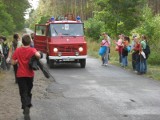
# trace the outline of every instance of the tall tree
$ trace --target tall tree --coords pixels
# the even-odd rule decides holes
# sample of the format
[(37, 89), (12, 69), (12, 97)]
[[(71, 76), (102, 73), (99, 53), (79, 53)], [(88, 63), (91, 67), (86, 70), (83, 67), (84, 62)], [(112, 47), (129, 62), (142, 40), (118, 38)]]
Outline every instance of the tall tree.
[(98, 19), (105, 22), (106, 28), (107, 29), (111, 31), (112, 33), (116, 33), (116, 36), (119, 33), (124, 33), (128, 34), (130, 30), (131, 30), (136, 26), (139, 24), (139, 19), (140, 17), (138, 13), (143, 5), (144, 5), (144, 0), (97, 0), (97, 6), (100, 7), (100, 10), (96, 12), (96, 16), (95, 14), (96, 19)]
[(25, 19), (24, 17), (26, 13), (25, 14), (26, 10), (30, 7), (29, 1), (28, 3), (28, 0), (2, 0), (6, 7), (6, 9), (7, 13), (11, 15), (13, 19), (13, 21), (16, 27), (16, 30), (19, 30), (23, 28), (24, 26)]
[(148, 0), (148, 2), (149, 6), (153, 9), (154, 13), (155, 14), (156, 14), (160, 13), (160, 0)]
[(3, 35), (9, 35), (7, 34), (12, 33), (12, 31), (15, 27), (15, 26), (13, 22), (12, 16), (11, 15), (7, 13), (5, 4), (2, 4), (4, 3), (0, 1), (0, 19), (1, 17), (0, 22), (0, 34)]

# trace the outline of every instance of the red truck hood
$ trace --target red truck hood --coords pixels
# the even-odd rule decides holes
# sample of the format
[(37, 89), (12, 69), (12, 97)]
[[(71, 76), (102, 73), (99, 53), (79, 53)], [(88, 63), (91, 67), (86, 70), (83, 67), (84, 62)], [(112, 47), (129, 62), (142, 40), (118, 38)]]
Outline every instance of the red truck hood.
[(85, 38), (84, 36), (69, 36), (71, 37), (65, 36), (60, 36), (56, 37), (53, 37), (49, 40), (51, 45), (52, 43), (55, 44), (69, 44), (82, 43), (86, 43)]

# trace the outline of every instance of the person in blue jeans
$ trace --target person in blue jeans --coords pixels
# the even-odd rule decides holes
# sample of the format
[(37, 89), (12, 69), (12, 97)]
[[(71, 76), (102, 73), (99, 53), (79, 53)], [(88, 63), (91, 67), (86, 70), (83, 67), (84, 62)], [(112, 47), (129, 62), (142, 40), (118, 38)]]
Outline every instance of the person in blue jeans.
[(145, 69), (146, 65), (145, 67), (146, 56), (142, 49), (141, 49), (138, 56), (138, 58), (137, 62), (138, 60), (137, 65), (137, 71), (138, 73), (136, 74), (141, 75), (145, 73)]
[(101, 46), (105, 46), (106, 47), (106, 51), (102, 56), (102, 65), (107, 66), (108, 64), (108, 58), (109, 52), (110, 40), (107, 34), (105, 32), (102, 34), (103, 38), (103, 39), (101, 43)]
[(128, 58), (128, 54), (130, 51), (130, 45), (129, 47), (130, 38), (127, 36), (125, 36), (124, 39), (122, 53), (122, 67), (127, 67), (128, 65), (128, 59), (127, 56)]
[[(142, 39), (141, 41), (141, 45), (143, 52), (146, 48), (147, 44), (147, 39), (145, 35), (142, 35), (141, 38)], [(144, 59), (144, 69), (143, 73), (145, 74), (147, 71), (147, 55), (146, 57), (145, 55), (146, 59)]]

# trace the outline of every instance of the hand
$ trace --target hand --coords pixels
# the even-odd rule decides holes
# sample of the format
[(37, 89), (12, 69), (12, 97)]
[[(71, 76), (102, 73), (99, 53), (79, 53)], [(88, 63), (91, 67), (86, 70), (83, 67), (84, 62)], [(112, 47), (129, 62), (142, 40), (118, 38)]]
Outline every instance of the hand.
[(4, 56), (2, 53), (1, 55), (2, 59)]
[(8, 63), (10, 62), (10, 58), (8, 57), (6, 60), (7, 64)]
[(43, 58), (43, 53), (40, 51), (38, 51), (40, 55), (40, 58)]

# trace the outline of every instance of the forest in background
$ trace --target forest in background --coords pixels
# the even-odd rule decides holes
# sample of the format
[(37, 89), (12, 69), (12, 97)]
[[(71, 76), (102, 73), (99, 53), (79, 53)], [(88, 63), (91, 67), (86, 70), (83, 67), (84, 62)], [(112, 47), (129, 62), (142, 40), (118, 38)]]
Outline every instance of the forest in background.
[(35, 24), (36, 23), (40, 24), (44, 24), (50, 17), (54, 16), (55, 18), (59, 16), (63, 16), (66, 14), (72, 14), (75, 16), (80, 16), (82, 20), (85, 24), (85, 32), (86, 36), (92, 38), (92, 41), (97, 42), (98, 42), (99, 36), (104, 31), (108, 33), (111, 37), (112, 38), (116, 39), (118, 35), (118, 34), (122, 33), (126, 35), (131, 37), (135, 34), (139, 36), (143, 34), (145, 34), (148, 38), (148, 42), (151, 48), (151, 54), (148, 60), (150, 64), (160, 64), (160, 56), (158, 52), (160, 49), (160, 18), (159, 14), (160, 10), (160, 1), (158, 0), (39, 0), (39, 5), (37, 9), (30, 12), (30, 17), (31, 18), (26, 21), (26, 25), (33, 29)]
[(31, 17), (28, 19), (26, 21), (24, 17), (27, 9), (31, 7), (28, 0), (0, 0), (0, 10), (1, 8), (0, 15), (1, 19), (0, 20), (0, 35), (7, 35), (11, 34), (16, 31), (24, 28), (25, 27), (29, 27), (33, 29), (36, 23), (45, 23), (50, 17), (55, 16), (53, 17), (63, 16), (70, 13), (76, 16), (80, 16), (82, 20), (85, 24), (85, 32), (86, 36), (92, 38), (92, 41), (98, 42), (99, 36), (101, 32), (107, 32), (112, 38), (116, 38), (118, 34), (122, 33), (128, 36), (132, 36), (134, 34), (140, 34), (138, 35), (144, 34), (148, 37), (150, 48), (151, 46), (151, 55), (148, 62), (155, 64), (160, 64), (160, 56), (157, 51), (160, 51), (160, 18), (159, 14), (160, 10), (160, 0), (39, 0), (39, 5), (36, 10), (32, 9), (29, 15)]
[(0, 34), (2, 35), (6, 35), (6, 36), (11, 34), (16, 31), (21, 30), (24, 28), (25, 20), (25, 18), (24, 18), (26, 10), (31, 7), (28, 1), (29, 0), (0, 0), (0, 19), (1, 17), (0, 22)]

